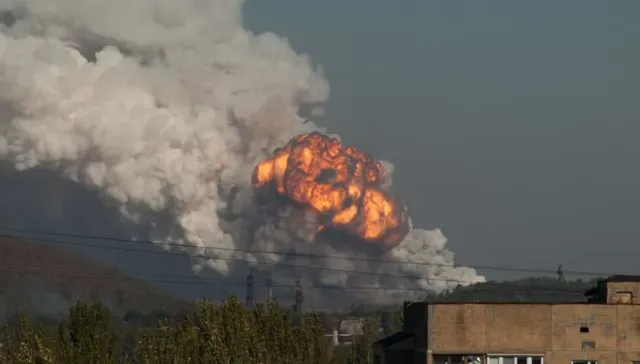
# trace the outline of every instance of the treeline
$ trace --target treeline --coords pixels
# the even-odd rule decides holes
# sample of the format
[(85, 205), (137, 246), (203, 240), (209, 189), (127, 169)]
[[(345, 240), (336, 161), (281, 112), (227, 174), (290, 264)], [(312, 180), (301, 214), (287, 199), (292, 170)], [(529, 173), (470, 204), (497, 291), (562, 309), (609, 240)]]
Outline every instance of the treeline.
[(518, 280), (498, 282), (494, 281), (466, 286), (458, 286), (453, 290), (444, 294), (428, 294), (423, 298), (429, 302), (512, 302), (553, 303), (586, 302), (585, 292), (597, 284), (597, 279), (583, 280), (561, 281), (553, 277), (528, 277)]
[[(518, 280), (498, 282), (492, 281), (466, 286), (459, 286), (452, 290), (438, 294), (434, 293), (425, 293), (421, 300), (431, 303), (462, 302), (507, 302), (555, 303), (586, 302), (585, 291), (597, 285), (597, 279), (585, 280), (560, 281), (556, 278), (548, 277), (528, 277)], [(378, 317), (385, 333), (399, 331), (402, 326), (401, 304), (386, 306), (362, 303), (352, 305), (348, 311), (348, 316), (365, 317)]]
[(25, 315), (4, 325), (0, 342), (0, 364), (111, 364), (115, 363), (168, 364), (186, 363), (285, 364), (371, 363), (370, 347), (374, 328), (369, 324), (365, 325), (365, 335), (345, 353), (335, 353), (325, 336), (325, 331), (317, 315), (310, 314), (296, 320), (290, 311), (270, 302), (248, 309), (236, 298), (231, 298), (220, 305), (204, 302), (200, 303), (195, 310), (176, 318), (160, 320), (154, 328), (141, 328), (137, 326), (124, 324), (119, 320), (113, 319), (108, 309), (99, 302), (79, 302), (70, 308), (68, 317), (54, 325), (43, 323), (32, 323)]

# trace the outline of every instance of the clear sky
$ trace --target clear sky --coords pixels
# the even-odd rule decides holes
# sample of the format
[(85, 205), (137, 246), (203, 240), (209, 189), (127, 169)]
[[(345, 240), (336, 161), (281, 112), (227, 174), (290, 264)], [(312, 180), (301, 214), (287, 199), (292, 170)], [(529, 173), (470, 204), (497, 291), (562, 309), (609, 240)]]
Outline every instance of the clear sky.
[[(443, 229), (461, 264), (490, 265), (555, 270), (560, 263), (567, 270), (640, 273), (637, 262), (640, 251), (640, 170), (636, 162), (640, 153), (640, 1), (442, 1), (334, 0), (312, 1), (288, 0), (249, 0), (244, 12), (247, 26), (257, 31), (273, 31), (289, 38), (295, 49), (308, 54), (323, 67), (333, 89), (322, 124), (343, 137), (344, 141), (394, 163), (394, 192), (407, 202), (416, 227)], [(492, 278), (510, 278), (506, 273), (486, 272)]]

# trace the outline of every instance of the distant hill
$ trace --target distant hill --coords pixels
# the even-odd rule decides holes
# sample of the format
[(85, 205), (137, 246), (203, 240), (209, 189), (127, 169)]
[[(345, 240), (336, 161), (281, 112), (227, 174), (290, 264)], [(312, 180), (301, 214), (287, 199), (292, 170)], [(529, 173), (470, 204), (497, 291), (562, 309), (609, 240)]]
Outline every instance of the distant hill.
[(68, 307), (79, 299), (97, 299), (109, 306), (115, 314), (122, 315), (129, 311), (146, 312), (157, 310), (172, 311), (185, 307), (186, 303), (178, 300), (163, 292), (154, 285), (140, 281), (114, 268), (91, 261), (80, 255), (49, 244), (37, 243), (10, 236), (0, 235), (0, 318), (18, 312), (22, 312), (47, 316), (58, 316), (67, 312)]

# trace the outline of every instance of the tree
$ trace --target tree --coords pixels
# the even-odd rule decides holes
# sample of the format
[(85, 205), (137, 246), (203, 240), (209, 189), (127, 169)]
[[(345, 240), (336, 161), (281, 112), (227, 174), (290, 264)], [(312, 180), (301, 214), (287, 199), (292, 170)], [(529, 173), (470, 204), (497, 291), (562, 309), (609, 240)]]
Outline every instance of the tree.
[(83, 364), (87, 363), (98, 364), (108, 364), (115, 363), (115, 350), (116, 338), (110, 327), (110, 312), (105, 306), (98, 302), (88, 303), (78, 301), (75, 306), (70, 308), (68, 321), (59, 324), (59, 338), (61, 361), (67, 364)]
[(357, 337), (352, 347), (352, 351), (347, 364), (373, 364), (373, 359), (372, 346), (376, 336), (376, 327), (370, 319), (367, 319), (363, 321), (362, 334)]
[(42, 328), (33, 328), (29, 323), (25, 315), (21, 317), (17, 328), (12, 329), (7, 326), (4, 329), (2, 353), (0, 362), (14, 364), (52, 364), (57, 362), (49, 343), (46, 339)]

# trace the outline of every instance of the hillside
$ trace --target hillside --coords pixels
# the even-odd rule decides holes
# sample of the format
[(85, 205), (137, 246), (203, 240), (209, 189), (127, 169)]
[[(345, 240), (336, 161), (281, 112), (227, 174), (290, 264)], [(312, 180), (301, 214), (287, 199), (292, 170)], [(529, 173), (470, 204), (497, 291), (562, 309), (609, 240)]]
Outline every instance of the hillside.
[(183, 303), (164, 293), (154, 286), (131, 277), (114, 268), (97, 263), (75, 253), (47, 244), (33, 242), (10, 236), (0, 235), (0, 317), (19, 311), (48, 316), (57, 316), (66, 312), (69, 305), (75, 303), (77, 299), (97, 299), (109, 306), (117, 314), (123, 314), (129, 311), (148, 312), (152, 310), (175, 310), (183, 307)]

